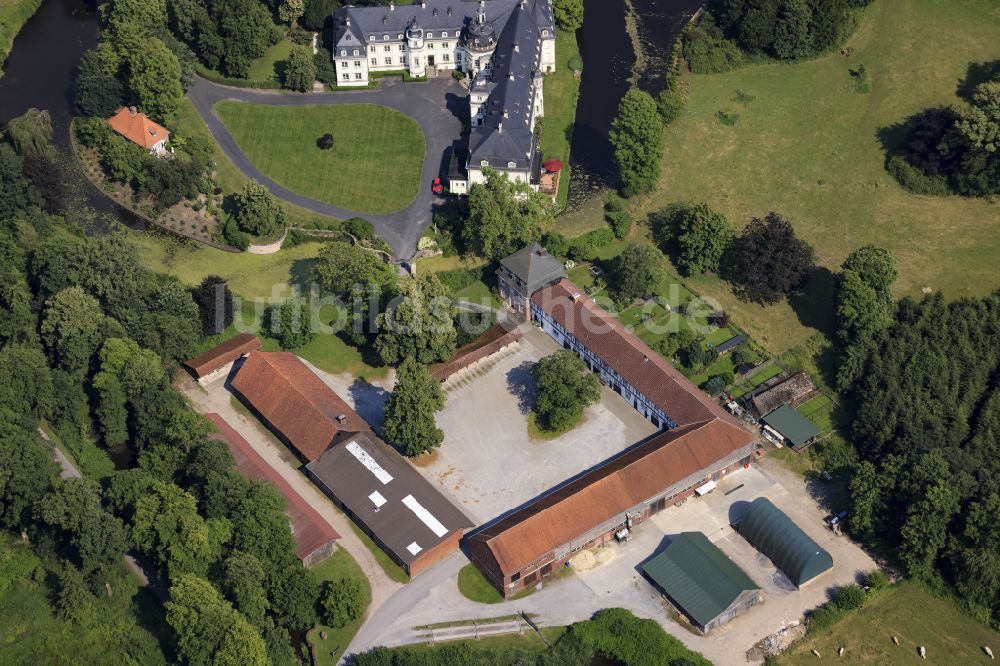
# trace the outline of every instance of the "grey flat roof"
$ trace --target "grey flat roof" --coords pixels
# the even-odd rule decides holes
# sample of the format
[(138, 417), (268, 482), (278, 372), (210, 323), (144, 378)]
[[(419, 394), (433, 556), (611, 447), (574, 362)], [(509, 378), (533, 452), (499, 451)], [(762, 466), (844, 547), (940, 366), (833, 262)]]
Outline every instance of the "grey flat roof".
[[(470, 527), (474, 524), (458, 508), (393, 449), (370, 433), (357, 433), (342, 438), (316, 460), (305, 466), (312, 477), (334, 497), (389, 550), (401, 561), (409, 564), (424, 553), (447, 539), (456, 531)], [(420, 549), (415, 552), (409, 548), (415, 543)]]

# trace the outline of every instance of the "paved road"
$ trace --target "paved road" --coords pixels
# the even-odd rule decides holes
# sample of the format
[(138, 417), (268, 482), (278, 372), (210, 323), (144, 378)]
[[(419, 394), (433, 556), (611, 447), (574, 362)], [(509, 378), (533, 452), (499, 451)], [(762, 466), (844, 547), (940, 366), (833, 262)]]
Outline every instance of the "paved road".
[[(275, 196), (308, 210), (342, 219), (360, 215), (372, 222), (378, 232), (388, 243), (397, 259), (409, 259), (415, 253), (418, 240), (431, 221), (434, 207), (442, 201), (431, 193), (430, 184), (434, 178), (446, 172), (448, 154), (452, 143), (460, 137), (462, 126), (461, 118), (468, 114), (467, 91), (450, 77), (434, 79), (425, 83), (403, 83), (396, 79), (382, 79), (380, 89), (299, 94), (265, 90), (245, 89), (219, 85), (199, 77), (187, 93), (224, 153), (243, 174), (264, 184)], [(224, 99), (260, 104), (291, 106), (326, 104), (378, 104), (395, 109), (414, 119), (423, 128), (426, 148), (420, 185), (416, 198), (405, 209), (386, 215), (378, 215), (348, 210), (295, 193), (279, 185), (257, 169), (240, 149), (226, 127), (214, 112), (214, 105)]]

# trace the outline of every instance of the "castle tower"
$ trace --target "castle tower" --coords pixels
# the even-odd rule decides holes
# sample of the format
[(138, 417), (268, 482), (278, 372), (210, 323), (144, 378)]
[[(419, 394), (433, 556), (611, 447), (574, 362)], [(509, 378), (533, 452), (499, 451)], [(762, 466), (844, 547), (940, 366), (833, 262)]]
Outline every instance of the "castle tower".
[(426, 72), (426, 62), (424, 42), (424, 31), (419, 25), (415, 17), (406, 29), (407, 49), (407, 59), (409, 72), (412, 76), (417, 77), (424, 76)]

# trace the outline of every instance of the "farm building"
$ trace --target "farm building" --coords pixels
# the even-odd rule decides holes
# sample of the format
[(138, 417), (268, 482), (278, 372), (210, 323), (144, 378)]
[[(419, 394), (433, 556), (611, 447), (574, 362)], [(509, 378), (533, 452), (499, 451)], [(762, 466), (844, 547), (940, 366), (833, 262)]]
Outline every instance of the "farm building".
[(658, 434), (476, 532), (466, 540), (471, 559), (504, 596), (509, 596), (553, 573), (579, 551), (598, 546), (612, 539), (617, 532), (634, 527), (650, 516), (691, 495), (695, 489), (749, 464), (753, 451), (754, 438), (742, 428), (722, 419), (708, 419)]
[(288, 503), (288, 512), (292, 533), (296, 543), (296, 555), (307, 567), (315, 564), (332, 554), (336, 541), (341, 537), (320, 514), (270, 465), (253, 449), (249, 442), (230, 426), (219, 414), (209, 413), (205, 416), (213, 421), (219, 429), (219, 438), (226, 442), (240, 473), (249, 478), (267, 481), (276, 487)]
[(784, 446), (788, 446), (797, 451), (807, 446), (820, 434), (820, 430), (814, 423), (790, 406), (786, 404), (763, 416), (761, 420), (765, 424), (764, 428), (765, 436)]
[(523, 333), (517, 328), (510, 329), (508, 325), (502, 323), (498, 323), (483, 333), (479, 338), (457, 350), (454, 356), (447, 361), (431, 366), (429, 370), (432, 376), (442, 382), (461, 370), (471, 366), (500, 351), (521, 339)]
[(832, 557), (768, 499), (764, 497), (759, 497), (750, 504), (737, 527), (740, 534), (758, 550), (770, 559), (774, 565), (786, 575), (796, 587), (801, 587), (833, 567)]
[(669, 599), (676, 608), (689, 618), (692, 624), (705, 634), (728, 622), (755, 605), (763, 602), (761, 591), (751, 579), (701, 532), (685, 532), (674, 538), (664, 550), (642, 566), (642, 571)]
[(358, 432), (342, 438), (320, 457), (306, 465), (305, 469), (310, 478), (411, 577), (457, 549), (465, 529), (473, 525), (470, 520), (393, 449), (369, 432)]
[(759, 417), (763, 416), (777, 409), (783, 405), (787, 405), (797, 403), (816, 391), (814, 384), (808, 374), (803, 371), (794, 374), (774, 385), (754, 395), (750, 400)]
[(199, 383), (204, 383), (221, 376), (229, 371), (236, 360), (260, 348), (260, 340), (254, 335), (247, 333), (241, 333), (221, 344), (208, 350), (192, 359), (185, 361), (183, 365), (190, 371)]
[(728, 339), (718, 345), (714, 348), (718, 354), (723, 355), (728, 353), (745, 342), (748, 338), (747, 334), (741, 333)]
[(521, 319), (528, 320), (530, 311), (529, 299), (538, 289), (565, 278), (564, 268), (561, 262), (551, 255), (537, 242), (501, 259), (497, 275), (500, 296)]
[(320, 457), (337, 437), (371, 430), (367, 423), (294, 354), (286, 352), (258, 352), (250, 354), (230, 383), (237, 396), (260, 417), (269, 428), (305, 462), (310, 462)]

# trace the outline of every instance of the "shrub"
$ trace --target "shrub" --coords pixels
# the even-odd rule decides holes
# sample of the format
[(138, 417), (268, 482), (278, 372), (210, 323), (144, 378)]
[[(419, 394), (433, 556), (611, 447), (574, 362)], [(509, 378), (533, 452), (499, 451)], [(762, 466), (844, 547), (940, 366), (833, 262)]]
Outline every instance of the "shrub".
[(464, 80), (467, 76), (465, 72), (460, 70), (456, 69), (452, 71), (452, 76), (455, 80), (460, 81)]
[(573, 239), (570, 243), (569, 254), (570, 258), (579, 261), (591, 261), (596, 258), (596, 254), (599, 249), (609, 244), (615, 240), (614, 235), (610, 228), (601, 228), (588, 233)]
[(623, 240), (629, 233), (632, 223), (631, 217), (627, 212), (621, 211), (614, 211), (605, 213), (605, 218), (614, 236), (619, 240)]
[(808, 628), (809, 633), (821, 631), (829, 627), (837, 621), (842, 616), (842, 611), (837, 607), (831, 604), (816, 608), (809, 617)]
[(744, 55), (736, 43), (730, 40), (722, 38), (700, 25), (695, 25), (686, 32), (682, 52), (690, 70), (695, 73), (719, 73), (729, 71), (742, 65), (744, 61)]
[(570, 250), (570, 241), (561, 233), (554, 231), (548, 231), (543, 234), (541, 241), (542, 245), (553, 255), (560, 257), (566, 257)]
[(740, 347), (731, 352), (731, 361), (734, 367), (739, 367), (743, 365), (754, 363), (754, 356), (752, 352), (744, 346), (740, 346)]
[(868, 573), (864, 577), (864, 584), (872, 591), (877, 591), (887, 588), (891, 582), (887, 573), (879, 568)]
[(330, 133), (324, 133), (317, 141), (317, 145), (320, 149), (324, 150), (328, 150), (332, 148), (334, 144), (334, 136)]
[(934, 176), (927, 175), (900, 155), (893, 155), (888, 160), (886, 166), (887, 171), (895, 178), (904, 189), (915, 194), (935, 196), (945, 196), (951, 194), (951, 189), (945, 177), (940, 175)]
[(320, 81), (326, 84), (336, 84), (336, 72), (332, 60), (332, 56), (330, 51), (324, 48), (319, 48), (317, 52), (313, 56), (313, 60), (315, 67), (315, 78)]
[(105, 145), (112, 132), (110, 127), (104, 118), (96, 117), (88, 117), (84, 118), (76, 118), (73, 124), (74, 133), (80, 144), (89, 148), (99, 148)]
[(222, 241), (235, 248), (244, 251), (249, 247), (250, 241), (249, 236), (239, 228), (234, 218), (230, 218), (227, 222), (222, 225), (220, 232)]
[(604, 207), (605, 212), (621, 212), (626, 210), (627, 205), (626, 200), (616, 193), (611, 192), (605, 202)]
[(343, 229), (359, 240), (375, 238), (375, 230), (373, 225), (365, 219), (360, 217), (351, 217), (343, 223)]
[(471, 285), (483, 278), (483, 269), (454, 269), (456, 270), (442, 271), (436, 274), (441, 283), (451, 292), (455, 292)]
[(567, 65), (569, 68), (575, 72), (582, 72), (583, 68), (583, 61), (581, 55), (575, 54), (568, 60)]
[(723, 392), (726, 387), (726, 383), (720, 376), (716, 375), (709, 378), (702, 386), (703, 390), (711, 395), (716, 396)]
[(836, 606), (840, 609), (846, 611), (861, 608), (864, 604), (866, 598), (866, 594), (863, 588), (856, 584), (850, 584), (842, 587), (838, 590), (836, 598)]
[(294, 43), (301, 46), (311, 46), (313, 34), (310, 32), (297, 25), (291, 28), (288, 33), (288, 38)]

